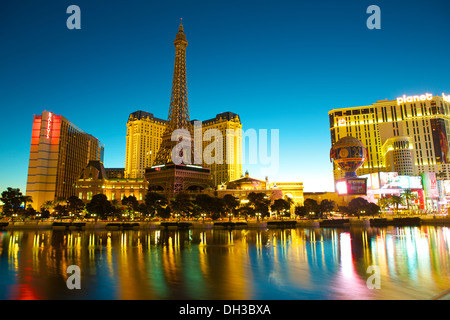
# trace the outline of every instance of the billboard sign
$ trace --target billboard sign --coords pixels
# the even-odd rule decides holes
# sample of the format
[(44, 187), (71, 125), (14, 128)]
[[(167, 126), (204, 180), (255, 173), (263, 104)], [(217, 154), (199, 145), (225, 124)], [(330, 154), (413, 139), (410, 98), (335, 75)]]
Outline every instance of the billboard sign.
[(412, 176), (400, 175), (396, 172), (378, 172), (359, 176), (361, 178), (367, 178), (367, 189), (371, 190), (388, 189), (422, 189), (422, 178), (419, 176)]
[(367, 178), (346, 178), (348, 179), (344, 179), (337, 181), (336, 186), (336, 190), (339, 195), (366, 195), (367, 193)]
[(450, 159), (449, 146), (447, 136), (446, 124), (444, 119), (430, 119), (432, 130), (432, 134), (437, 163), (442, 163), (446, 164), (450, 163)]
[(422, 173), (423, 184), (423, 188), (425, 192), (426, 197), (429, 198), (435, 198), (439, 197), (439, 195), (437, 185), (436, 174), (433, 172), (425, 172), (427, 173)]

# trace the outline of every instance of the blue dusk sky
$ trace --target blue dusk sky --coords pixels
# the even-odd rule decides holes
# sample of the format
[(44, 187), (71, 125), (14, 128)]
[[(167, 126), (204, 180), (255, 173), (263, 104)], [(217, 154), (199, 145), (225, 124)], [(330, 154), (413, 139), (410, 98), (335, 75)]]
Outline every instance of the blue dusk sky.
[[(302, 181), (306, 191), (334, 191), (332, 169), (329, 157), (330, 143), (328, 111), (335, 108), (369, 105), (378, 100), (428, 92), (435, 94), (450, 93), (450, 1), (434, 0), (421, 1), (377, 0), (328, 1), (244, 0), (185, 0), (181, 1), (123, 0), (56, 0), (4, 0), (0, 9), (0, 104), (1, 112), (0, 191), (13, 186), (25, 192), (27, 176), (33, 116), (47, 110), (63, 116), (80, 128), (98, 138), (105, 146), (104, 167), (125, 167), (126, 124), (129, 114), (140, 109), (166, 120), (169, 108), (174, 61), (174, 40), (181, 18), (188, 41), (187, 56), (188, 96), (191, 119), (207, 120), (222, 112), (229, 111), (239, 114), (245, 130), (279, 130), (279, 170), (269, 175), (269, 181)], [(81, 8), (81, 30), (69, 30), (66, 25), (67, 7), (75, 4)], [(369, 30), (365, 24), (370, 15), (366, 11), (370, 5), (378, 5), (381, 10), (381, 29)], [(258, 155), (258, 165), (243, 165), (254, 178), (264, 179), (263, 165)]]

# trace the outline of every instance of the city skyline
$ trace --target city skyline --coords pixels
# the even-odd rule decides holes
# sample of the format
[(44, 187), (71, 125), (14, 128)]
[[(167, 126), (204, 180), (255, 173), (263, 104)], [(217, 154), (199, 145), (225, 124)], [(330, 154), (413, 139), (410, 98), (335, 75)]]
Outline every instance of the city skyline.
[[(5, 139), (1, 154), (0, 188), (17, 187), (25, 194), (33, 116), (46, 110), (59, 114), (99, 139), (105, 146), (104, 167), (125, 167), (126, 122), (130, 113), (140, 110), (152, 113), (158, 118), (167, 119), (174, 59), (172, 42), (181, 18), (189, 39), (187, 80), (189, 104), (192, 119), (212, 118), (218, 113), (230, 111), (240, 116), (244, 129), (279, 129), (280, 170), (276, 176), (268, 176), (271, 181), (302, 181), (306, 191), (334, 191), (332, 165), (329, 160), (330, 140), (328, 111), (337, 108), (369, 105), (381, 99), (394, 100), (398, 97), (429, 92), (435, 95), (449, 92), (450, 81), (446, 75), (450, 67), (446, 54), (449, 44), (445, 42), (445, 32), (450, 24), (444, 13), (448, 5), (433, 1), (427, 4), (417, 1), (403, 5), (380, 1), (382, 29), (370, 30), (366, 27), (368, 0), (361, 3), (320, 1), (316, 4), (290, 1), (274, 2), (270, 1), (233, 3), (239, 10), (234, 10), (217, 3), (197, 1), (194, 6), (175, 1), (175, 5), (136, 1), (132, 3), (117, 2), (104, 6), (84, 1), (76, 1), (81, 9), (81, 30), (68, 30), (65, 23), (69, 15), (65, 10), (71, 3), (64, 1), (43, 5), (30, 2), (26, 5), (8, 4), (0, 16), (0, 35), (4, 40), (5, 48), (0, 54), (3, 70), (0, 74), (0, 104), (4, 119), (1, 134)], [(249, 170), (251, 176), (261, 178), (259, 167), (244, 164), (243, 171)], [(427, 39), (424, 44), (416, 48), (397, 44), (412, 43), (417, 39)], [(439, 50), (432, 50), (432, 43), (439, 43)]]

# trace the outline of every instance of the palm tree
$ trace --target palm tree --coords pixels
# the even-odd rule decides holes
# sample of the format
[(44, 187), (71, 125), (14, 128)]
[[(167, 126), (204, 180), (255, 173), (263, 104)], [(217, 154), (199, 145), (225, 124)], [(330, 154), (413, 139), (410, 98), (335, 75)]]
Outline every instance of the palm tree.
[(405, 189), (403, 193), (402, 192), (402, 197), (405, 201), (407, 205), (408, 213), (410, 209), (411, 200), (412, 201), (417, 199), (417, 194), (410, 189)]
[(391, 201), (389, 197), (384, 196), (382, 197), (378, 200), (377, 205), (381, 207), (380, 208), (384, 210), (385, 208), (389, 207), (389, 206), (391, 203)]
[(45, 210), (46, 211), (51, 212), (51, 211), (55, 206), (54, 202), (50, 200), (46, 201), (41, 205), (41, 210)]
[(60, 206), (66, 205), (68, 204), (68, 200), (65, 199), (67, 198), (62, 197), (58, 197), (56, 198), (55, 198), (53, 202), (54, 206), (55, 206), (62, 205)]
[(27, 207), (27, 203), (33, 203), (32, 197), (30, 196), (23, 196), (24, 207), (26, 209)]
[(293, 198), (287, 195), (284, 198), (287, 202), (289, 206), (288, 213), (289, 211), (289, 215), (291, 215), (294, 208), (294, 202)]
[(391, 204), (395, 206), (395, 207), (398, 214), (398, 206), (403, 204), (403, 200), (401, 196), (397, 195), (392, 195), (390, 198), (390, 200)]

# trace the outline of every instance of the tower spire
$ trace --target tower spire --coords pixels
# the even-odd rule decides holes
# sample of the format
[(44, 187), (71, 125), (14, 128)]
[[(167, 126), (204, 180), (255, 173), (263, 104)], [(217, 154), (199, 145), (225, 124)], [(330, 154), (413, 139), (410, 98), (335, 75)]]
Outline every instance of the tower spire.
[(180, 150), (180, 156), (184, 158), (184, 163), (193, 161), (192, 155), (193, 151), (191, 138), (193, 132), (189, 114), (187, 91), (186, 62), (186, 48), (188, 44), (182, 23), (180, 23), (179, 29), (174, 41), (175, 51), (175, 61), (170, 104), (167, 123), (165, 131), (162, 137), (161, 145), (155, 160), (156, 165), (172, 163), (172, 151), (179, 141), (172, 141), (172, 133), (178, 129), (184, 129), (190, 134), (179, 139), (184, 140), (183, 144), (184, 148)]

